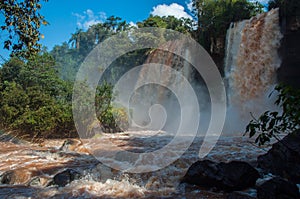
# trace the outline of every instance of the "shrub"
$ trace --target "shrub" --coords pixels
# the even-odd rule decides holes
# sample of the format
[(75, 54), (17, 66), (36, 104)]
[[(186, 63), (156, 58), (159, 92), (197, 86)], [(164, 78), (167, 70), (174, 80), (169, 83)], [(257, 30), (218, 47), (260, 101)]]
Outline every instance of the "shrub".
[(70, 95), (71, 89), (70, 85), (60, 79), (53, 67), (54, 63), (53, 59), (47, 54), (41, 54), (33, 57), (26, 62), (24, 62), (16, 58), (13, 58), (0, 69), (0, 80), (1, 78), (0, 95), (1, 99), (0, 104), (0, 125), (7, 129), (16, 132), (23, 137), (32, 139), (41, 138), (71, 136), (76, 136), (73, 122), (70, 99)]
[(102, 85), (98, 86), (96, 96), (96, 111), (97, 117), (99, 120), (101, 124), (102, 131), (105, 132), (111, 133), (115, 132), (119, 132), (127, 130), (129, 125), (128, 120), (128, 115), (125, 108), (118, 105), (112, 105), (112, 101), (114, 97), (113, 94), (113, 86), (107, 83), (105, 81)]
[(265, 143), (270, 141), (271, 138), (275, 138), (279, 141), (278, 135), (290, 133), (300, 128), (300, 89), (295, 89), (289, 86), (279, 85), (274, 89), (279, 93), (275, 102), (275, 106), (276, 105), (283, 109), (281, 112), (273, 111), (267, 111), (261, 115), (258, 119), (255, 118), (247, 125), (245, 134), (249, 133), (249, 137), (253, 137), (254, 135), (259, 134), (256, 139), (255, 142), (261, 145), (265, 144)]

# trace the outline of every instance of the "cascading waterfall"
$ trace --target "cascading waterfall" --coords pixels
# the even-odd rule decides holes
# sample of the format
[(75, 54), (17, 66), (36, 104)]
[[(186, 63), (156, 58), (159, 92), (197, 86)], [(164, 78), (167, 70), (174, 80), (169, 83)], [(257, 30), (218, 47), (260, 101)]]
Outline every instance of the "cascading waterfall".
[[(188, 110), (189, 112), (196, 111), (195, 107), (190, 106), (180, 107), (177, 97), (169, 88), (176, 84), (176, 89), (184, 99), (187, 104), (193, 104), (190, 96), (188, 93), (188, 89), (185, 84), (186, 80), (196, 89), (200, 90), (199, 84), (195, 84), (194, 77), (195, 71), (189, 63), (182, 58), (172, 53), (171, 52), (179, 49), (185, 57), (190, 57), (191, 55), (188, 49), (183, 42), (179, 40), (171, 41), (164, 44), (170, 51), (154, 50), (149, 54), (147, 59), (139, 72), (136, 87), (145, 83), (143, 82), (149, 82), (153, 81), (157, 82), (161, 82), (164, 86), (156, 84), (145, 85), (139, 88), (132, 99), (131, 103), (134, 109), (139, 111), (133, 111), (133, 120), (140, 126), (146, 126), (146, 129), (158, 130), (158, 127), (163, 127), (162, 129), (171, 133), (175, 132), (180, 122), (182, 109)], [(151, 110), (151, 106), (159, 109), (158, 104), (165, 109), (162, 113), (162, 109)], [(171, 68), (167, 71), (165, 67), (170, 67), (179, 73), (170, 72)], [(160, 70), (154, 70), (152, 66), (158, 64)], [(165, 119), (162, 116), (164, 113), (166, 119), (161, 126), (159, 122)], [(150, 109), (154, 117), (150, 118), (148, 114)], [(151, 119), (152, 126), (146, 125), (150, 123)]]
[(228, 106), (228, 123), (234, 121), (234, 117), (239, 121), (244, 120), (240, 124), (240, 126), (232, 129), (233, 125), (226, 124), (225, 132), (233, 131), (233, 133), (240, 130), (244, 130), (246, 124), (251, 118), (250, 111), (256, 116), (269, 109), (274, 109), (272, 100), (268, 97), (276, 82), (276, 71), (280, 66), (281, 61), (278, 54), (278, 50), (282, 36), (279, 24), (279, 9), (274, 9), (269, 12), (261, 14), (252, 18), (251, 19), (236, 23), (232, 23), (227, 33), (226, 55), (225, 62), (225, 77), (227, 82)]
[[(279, 9), (274, 9), (272, 11), (255, 16), (248, 20), (232, 23), (227, 33), (225, 67), (225, 80), (227, 87), (228, 107), (225, 125), (223, 132), (226, 134), (234, 134), (241, 135), (245, 130), (246, 125), (252, 118), (250, 111), (254, 116), (258, 116), (267, 110), (273, 110), (276, 108), (273, 103), (272, 99), (268, 97), (273, 88), (276, 83), (276, 72), (280, 65), (281, 61), (278, 54), (278, 50), (282, 37), (279, 24)], [(205, 115), (204, 124), (200, 125), (200, 132), (205, 131), (205, 127), (209, 122), (209, 111), (206, 107), (210, 107), (208, 93), (206, 89), (205, 83), (195, 79), (195, 74), (191, 66), (179, 57), (167, 52), (163, 52), (160, 50), (155, 50), (149, 54), (145, 64), (157, 63), (172, 67), (190, 81), (196, 91), (202, 116)], [(143, 101), (145, 102), (138, 107), (139, 111), (144, 108), (146, 116), (136, 115), (135, 119), (141, 124), (149, 122), (148, 109), (154, 103), (158, 103), (166, 108), (167, 116), (171, 116), (172, 120), (171, 124), (172, 128), (167, 130), (172, 131), (178, 122), (180, 112), (176, 111), (176, 101), (170, 96), (171, 92), (162, 87), (157, 87), (157, 85), (150, 85), (141, 89), (133, 104), (136, 105)], [(181, 80), (179, 76), (169, 74), (162, 71), (154, 71), (150, 68), (146, 66), (141, 68), (137, 82), (147, 80), (147, 78), (153, 78), (166, 83), (166, 85), (174, 83), (180, 85)], [(181, 43), (175, 42), (167, 43), (169, 49), (176, 48), (180, 48), (185, 54), (189, 54)], [(160, 118), (162, 114), (158, 113), (156, 118)], [(151, 96), (145, 100), (144, 96)], [(185, 89), (180, 89), (183, 94)]]

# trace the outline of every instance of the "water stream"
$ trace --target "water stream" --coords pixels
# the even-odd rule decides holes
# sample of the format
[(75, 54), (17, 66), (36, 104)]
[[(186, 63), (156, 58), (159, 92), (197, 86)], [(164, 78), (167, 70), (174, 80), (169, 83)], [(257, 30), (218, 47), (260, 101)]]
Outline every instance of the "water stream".
[[(183, 156), (167, 167), (154, 172), (132, 174), (113, 169), (96, 160), (91, 154), (98, 150), (113, 150), (112, 146), (106, 143), (112, 142), (125, 150), (134, 151), (139, 153), (158, 149), (170, 141), (173, 137), (163, 132), (145, 131), (132, 132), (117, 134), (104, 134), (100, 137), (89, 140), (81, 140), (73, 139), (67, 147), (61, 148), (65, 140), (46, 140), (42, 143), (36, 144), (22, 143), (24, 144), (16, 144), (8, 142), (1, 142), (0, 153), (0, 174), (2, 174), (2, 183), (4, 173), (10, 171), (9, 184), (0, 184), (0, 198), (25, 198), (29, 197), (34, 198), (94, 198), (100, 197), (107, 198), (139, 198), (143, 197), (148, 198), (162, 197), (179, 198), (225, 198), (226, 194), (222, 193), (217, 193), (207, 190), (200, 190), (196, 187), (187, 187), (180, 184), (180, 180), (184, 175), (190, 165), (198, 159), (198, 150), (203, 140), (201, 137), (197, 137), (189, 149), (185, 152)], [(254, 162), (257, 156), (264, 153), (266, 149), (253, 146), (246, 137), (221, 137), (216, 146), (206, 158), (217, 161), (243, 160), (249, 162)], [(71, 168), (81, 173), (81, 178), (72, 182), (64, 187), (50, 186), (54, 175), (66, 169)], [(112, 163), (116, 159), (111, 159)]]

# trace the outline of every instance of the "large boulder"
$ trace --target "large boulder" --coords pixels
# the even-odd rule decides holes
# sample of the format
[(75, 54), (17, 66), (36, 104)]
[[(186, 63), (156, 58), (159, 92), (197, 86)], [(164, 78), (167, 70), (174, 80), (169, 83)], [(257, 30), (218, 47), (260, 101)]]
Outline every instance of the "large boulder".
[(80, 178), (81, 174), (78, 172), (72, 169), (67, 169), (55, 175), (53, 179), (53, 183), (49, 185), (58, 185), (59, 187), (63, 187), (70, 183), (71, 182)]
[(242, 190), (251, 187), (255, 186), (256, 181), (259, 177), (258, 171), (252, 167), (252, 166), (245, 162), (238, 161), (234, 161), (227, 163), (218, 163), (208, 160), (198, 161), (192, 165), (188, 170), (182, 181), (183, 182), (196, 185), (203, 187), (210, 188), (216, 187), (218, 189), (227, 191), (231, 191)]
[(276, 177), (269, 180), (258, 186), (257, 187), (257, 198), (260, 199), (299, 199), (300, 197), (299, 191), (297, 186), (294, 184), (290, 182), (279, 177)]
[(291, 181), (297, 184), (300, 183), (300, 132), (299, 130), (295, 132), (288, 135), (279, 142), (274, 144), (267, 154), (258, 157), (258, 167), (262, 168), (265, 173), (272, 173), (278, 175)]

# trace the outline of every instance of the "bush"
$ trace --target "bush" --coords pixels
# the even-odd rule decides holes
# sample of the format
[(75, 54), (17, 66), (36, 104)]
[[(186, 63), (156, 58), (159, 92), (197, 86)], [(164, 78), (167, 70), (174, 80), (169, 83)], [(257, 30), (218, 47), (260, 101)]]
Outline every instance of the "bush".
[(76, 136), (73, 122), (70, 99), (70, 95), (71, 89), (70, 85), (60, 79), (53, 67), (54, 63), (53, 59), (47, 54), (41, 54), (33, 57), (26, 62), (24, 62), (17, 58), (13, 58), (2, 67), (0, 71), (0, 80), (1, 78), (0, 95), (1, 99), (0, 104), (0, 125), (7, 129), (16, 132), (21, 136), (25, 138), (35, 139), (36, 138), (47, 138), (69, 136)]
[(102, 131), (107, 133), (120, 132), (127, 130), (129, 125), (128, 120), (128, 115), (125, 108), (117, 105), (112, 105), (113, 95), (113, 89), (112, 85), (109, 84), (105, 82), (97, 88), (96, 99), (96, 113), (101, 125)]
[(265, 144), (265, 143), (270, 141), (271, 138), (276, 138), (274, 139), (280, 140), (278, 135), (283, 134), (287, 134), (292, 132), (300, 128), (300, 89), (295, 89), (289, 86), (279, 85), (274, 89), (279, 93), (276, 102), (275, 100), (275, 105), (276, 105), (282, 108), (282, 112), (273, 111), (275, 112), (267, 111), (258, 118), (259, 119), (254, 119), (250, 121), (246, 128), (246, 132), (245, 135), (249, 133), (249, 137), (253, 137), (254, 135), (259, 134), (256, 139), (255, 142), (261, 145)]
[[(72, 104), (73, 83), (64, 81), (59, 77), (57, 72), (54, 67), (55, 65), (53, 58), (46, 53), (32, 57), (26, 62), (14, 57), (0, 69), (0, 126), (8, 130), (18, 133), (19, 136), (32, 139), (41, 138), (51, 138), (74, 137), (78, 136), (73, 119)], [(98, 118), (101, 124), (101, 127), (104, 132), (119, 132), (128, 129), (128, 118), (125, 109), (121, 107), (113, 107), (111, 104), (113, 97), (113, 86), (104, 82), (102, 85), (98, 86), (96, 94), (95, 105)], [(77, 128), (82, 132), (91, 133), (95, 118), (89, 117), (92, 108), (90, 99), (91, 93), (86, 83), (82, 83), (82, 88), (78, 89), (79, 95), (75, 101), (82, 103), (75, 106), (75, 111), (81, 114), (77, 120)]]

